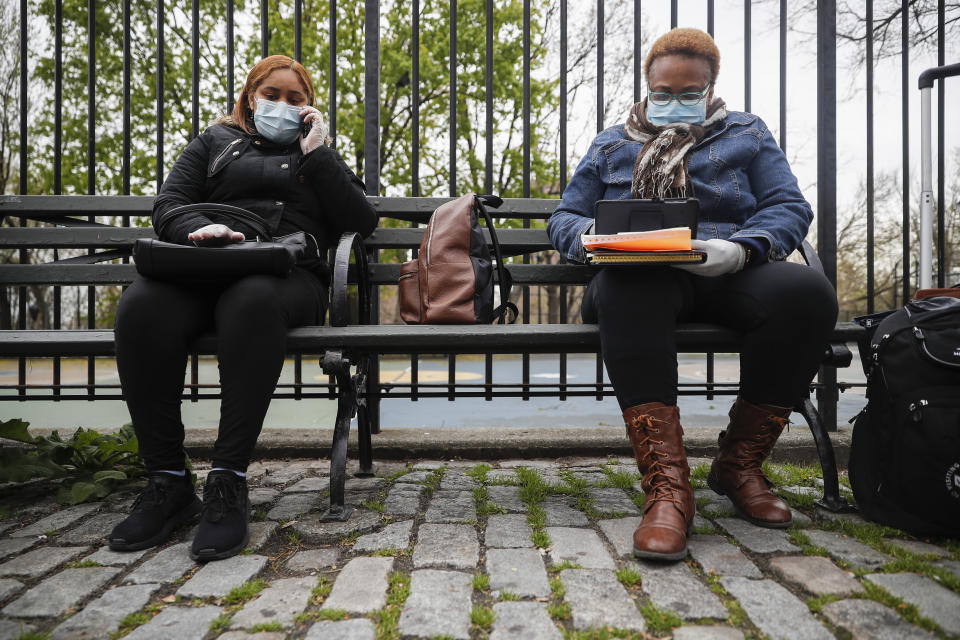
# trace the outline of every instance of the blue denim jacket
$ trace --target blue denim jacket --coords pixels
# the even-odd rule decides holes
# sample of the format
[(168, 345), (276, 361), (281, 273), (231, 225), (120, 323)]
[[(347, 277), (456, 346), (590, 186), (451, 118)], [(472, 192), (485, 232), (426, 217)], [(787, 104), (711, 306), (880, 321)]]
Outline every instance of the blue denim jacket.
[[(802, 194), (784, 154), (763, 121), (752, 113), (730, 112), (725, 120), (706, 136), (691, 152), (688, 166), (696, 197), (700, 203), (699, 239), (721, 238), (725, 239), (754, 238), (769, 248), (766, 260), (783, 260), (800, 245), (813, 218), (812, 208)], [(598, 134), (565, 189), (560, 204), (548, 222), (548, 233), (554, 246), (569, 261), (584, 262), (586, 258), (580, 237), (593, 224), (594, 204), (601, 199), (626, 199), (630, 197), (630, 189), (636, 158), (643, 144), (626, 138), (623, 125), (618, 123)]]

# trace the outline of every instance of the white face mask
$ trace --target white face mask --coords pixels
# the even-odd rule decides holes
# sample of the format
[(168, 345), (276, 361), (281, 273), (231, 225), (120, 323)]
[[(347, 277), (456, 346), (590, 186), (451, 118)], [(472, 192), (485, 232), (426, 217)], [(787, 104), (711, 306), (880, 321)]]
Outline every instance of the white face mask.
[(300, 117), (301, 107), (292, 106), (282, 102), (276, 102), (261, 98), (257, 98), (254, 116), (254, 122), (258, 132), (268, 139), (278, 144), (284, 145), (293, 142), (301, 132), (303, 122)]

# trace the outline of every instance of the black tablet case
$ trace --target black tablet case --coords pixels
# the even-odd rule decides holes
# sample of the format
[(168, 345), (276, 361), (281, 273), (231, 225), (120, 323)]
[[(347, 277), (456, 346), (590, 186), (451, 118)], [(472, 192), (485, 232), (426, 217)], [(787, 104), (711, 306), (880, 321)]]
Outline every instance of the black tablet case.
[(632, 231), (647, 231), (685, 226), (691, 228), (691, 238), (696, 238), (696, 234), (699, 212), (699, 201), (694, 198), (651, 200), (644, 199), (602, 200), (596, 202), (594, 209), (596, 223), (594, 235), (606, 235)]

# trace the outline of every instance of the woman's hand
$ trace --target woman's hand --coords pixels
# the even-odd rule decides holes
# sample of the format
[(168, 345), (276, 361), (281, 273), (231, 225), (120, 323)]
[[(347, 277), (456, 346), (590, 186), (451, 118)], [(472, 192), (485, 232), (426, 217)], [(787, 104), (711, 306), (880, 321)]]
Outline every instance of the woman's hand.
[(683, 264), (672, 265), (696, 275), (713, 277), (742, 270), (746, 260), (746, 251), (742, 244), (722, 239), (711, 239), (706, 241), (692, 240), (691, 244), (693, 249), (700, 250), (706, 252), (707, 258), (705, 262), (687, 265)]
[(211, 224), (200, 228), (188, 234), (187, 238), (198, 246), (216, 246), (244, 241), (245, 237), (243, 233), (232, 230), (224, 224)]
[(302, 152), (305, 155), (323, 144), (327, 137), (328, 129), (324, 119), (320, 111), (313, 107), (306, 106), (301, 109), (300, 114), (306, 124), (307, 122), (312, 126), (306, 136), (301, 136), (300, 143)]

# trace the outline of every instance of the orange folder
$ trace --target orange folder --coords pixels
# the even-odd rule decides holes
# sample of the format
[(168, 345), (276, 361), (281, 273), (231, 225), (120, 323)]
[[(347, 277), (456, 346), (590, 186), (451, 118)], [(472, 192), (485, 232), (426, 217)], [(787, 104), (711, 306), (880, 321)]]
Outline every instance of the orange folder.
[(679, 227), (667, 229), (639, 232), (628, 232), (609, 235), (582, 235), (583, 246), (589, 251), (601, 249), (617, 251), (683, 251), (692, 249), (690, 227)]

